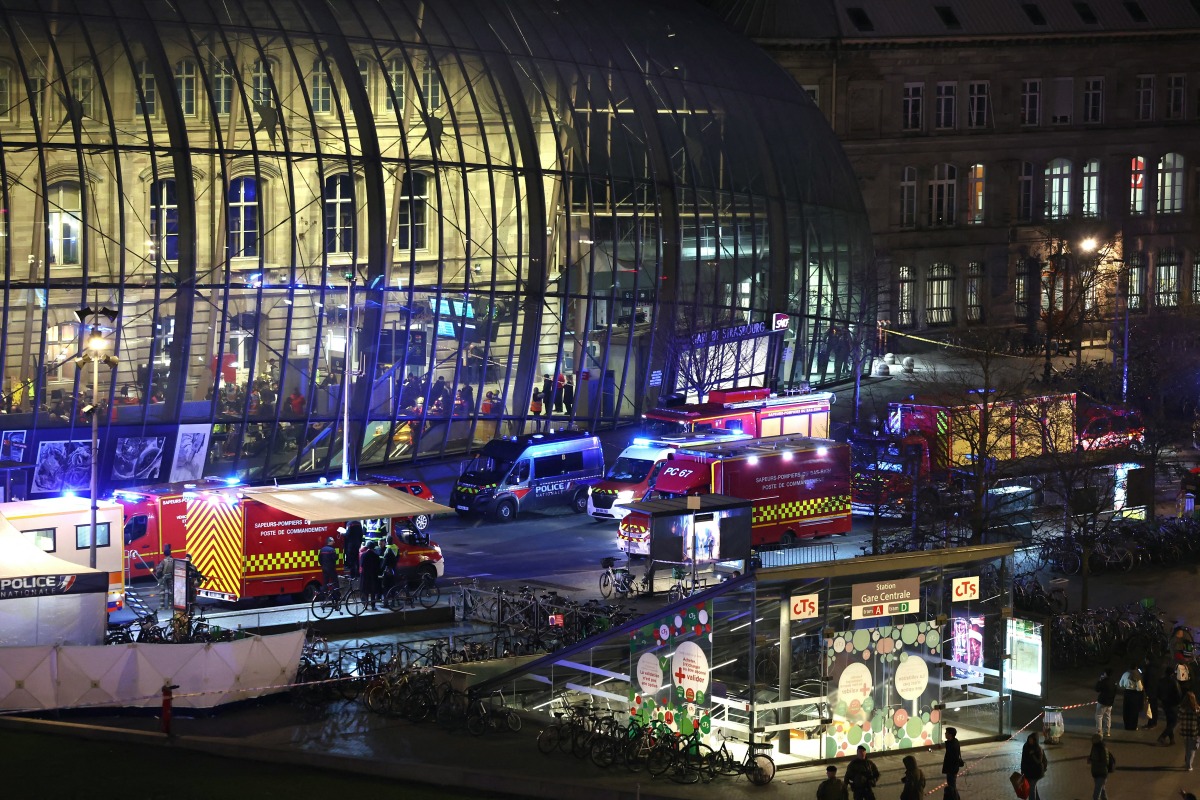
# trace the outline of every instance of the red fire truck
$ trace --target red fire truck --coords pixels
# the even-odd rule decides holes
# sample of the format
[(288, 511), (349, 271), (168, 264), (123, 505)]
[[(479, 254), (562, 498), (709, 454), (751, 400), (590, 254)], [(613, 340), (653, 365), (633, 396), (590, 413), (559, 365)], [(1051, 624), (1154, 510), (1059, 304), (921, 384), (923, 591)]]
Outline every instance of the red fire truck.
[(708, 429), (720, 428), (754, 437), (773, 436), (787, 434), (824, 438), (828, 436), (830, 408), (834, 397), (832, 393), (820, 392), (781, 396), (773, 395), (765, 388), (711, 390), (705, 403), (675, 405), (655, 408), (643, 415), (643, 437), (654, 439)]
[[(653, 487), (651, 497), (675, 497), (714, 493), (752, 501), (751, 546), (779, 543), (790, 544), (799, 539), (845, 533), (851, 529), (848, 444), (809, 437), (786, 435), (730, 442), (714, 442), (677, 449), (660, 470)], [(644, 514), (633, 511), (620, 522), (618, 548), (630, 555), (648, 555), (650, 524)]]

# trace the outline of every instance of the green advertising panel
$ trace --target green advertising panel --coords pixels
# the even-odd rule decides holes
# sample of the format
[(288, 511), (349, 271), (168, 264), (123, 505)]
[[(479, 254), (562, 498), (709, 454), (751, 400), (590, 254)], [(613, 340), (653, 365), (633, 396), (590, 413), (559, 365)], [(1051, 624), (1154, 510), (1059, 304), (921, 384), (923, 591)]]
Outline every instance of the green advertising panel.
[(631, 680), (630, 687), (630, 715), (643, 725), (657, 720), (686, 735), (698, 729), (705, 737), (711, 732), (711, 674), (713, 605), (711, 600), (662, 614), (632, 634), (630, 644)]

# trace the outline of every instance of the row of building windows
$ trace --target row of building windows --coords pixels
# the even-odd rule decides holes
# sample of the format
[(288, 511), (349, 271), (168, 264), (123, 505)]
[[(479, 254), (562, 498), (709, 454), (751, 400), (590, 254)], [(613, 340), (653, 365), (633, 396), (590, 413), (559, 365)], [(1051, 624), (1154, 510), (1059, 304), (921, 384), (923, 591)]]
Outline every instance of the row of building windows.
[[(896, 323), (901, 327), (917, 327), (917, 294), (919, 285), (923, 283), (924, 324), (932, 326), (957, 324), (956, 312), (961, 302), (968, 323), (982, 322), (984, 318), (984, 267), (982, 262), (970, 262), (965, 270), (963, 298), (957, 295), (958, 269), (950, 264), (936, 263), (929, 266), (921, 283), (914, 267), (905, 265), (897, 268)], [(1192, 256), (1190, 276), (1181, 276), (1181, 265), (1187, 262), (1179, 250), (1167, 248), (1153, 254), (1152, 265), (1146, 253), (1131, 253), (1127, 259), (1127, 302), (1131, 311), (1144, 311), (1150, 307), (1175, 308), (1185, 301), (1200, 305), (1200, 252)], [(1031, 277), (1020, 265), (1016, 271), (1013, 295), (1015, 317), (1019, 321), (1029, 318), (1031, 300), (1038, 298), (1038, 309), (1061, 307), (1064, 288), (1060, 282), (1046, 281), (1043, 276)], [(1085, 309), (1096, 309), (1102, 300), (1100, 281), (1091, 281), (1085, 289), (1084, 305)], [(1185, 286), (1191, 287), (1186, 297), (1182, 294)]]
[[(1069, 125), (1076, 122), (1076, 110), (1082, 113), (1080, 121), (1085, 124), (1101, 124), (1105, 122), (1105, 77), (1097, 76), (1081, 79), (1080, 104), (1076, 105), (1076, 78), (1062, 77), (1050, 79), (1048, 88), (1040, 77), (1021, 80), (1019, 122), (1024, 128), (1044, 125), (1048, 100), (1048, 122), (1053, 125)], [(933, 129), (942, 131), (957, 130), (960, 126), (960, 85), (958, 81), (939, 81), (934, 85), (933, 108)], [(969, 129), (989, 129), (993, 127), (991, 81), (981, 80), (966, 82), (965, 126)], [(926, 128), (926, 84), (922, 82), (904, 83), (901, 110), (901, 126), (904, 131), (919, 132)], [(1144, 122), (1157, 121), (1159, 92), (1156, 75), (1145, 74), (1135, 76), (1135, 91), (1132, 100), (1135, 120)], [(1161, 118), (1169, 121), (1186, 119), (1187, 76), (1183, 74), (1165, 75)]]
[[(247, 258), (260, 256), (264, 231), (262, 210), (268, 207), (263, 201), (265, 182), (253, 177), (239, 177), (230, 182), (227, 194), (227, 257)], [(59, 182), (49, 187), (48, 198), (49, 263), (56, 266), (72, 266), (81, 264), (82, 208), (80, 185), (75, 182)], [(348, 255), (356, 251), (357, 231), (357, 208), (354, 181), (348, 174), (330, 176), (324, 181), (322, 194), (324, 250), (327, 255)], [(411, 171), (403, 177), (399, 202), (399, 223), (396, 247), (401, 250), (425, 251), (428, 247), (429, 195), (429, 175)], [(150, 185), (150, 218), (151, 256), (173, 261), (179, 258), (179, 212), (175, 179), (162, 179)]]
[[(1035, 191), (1038, 168), (1031, 162), (1022, 162), (1018, 176), (1016, 213), (1018, 221), (1029, 222), (1039, 218), (1055, 220), (1076, 216), (1094, 218), (1102, 215), (1101, 164), (1098, 159), (1086, 160), (1078, 170), (1068, 158), (1052, 159), (1042, 170), (1043, 192), (1040, 205)], [(929, 227), (952, 226), (960, 223), (958, 198), (959, 170), (954, 164), (934, 164), (932, 174), (926, 183), (925, 225)], [(1155, 209), (1158, 214), (1178, 214), (1184, 212), (1185, 166), (1183, 155), (1168, 152), (1158, 160), (1154, 175)], [(966, 169), (966, 224), (985, 223), (985, 209), (987, 168), (982, 164), (974, 164)], [(902, 228), (915, 228), (919, 222), (918, 199), (918, 169), (910, 166), (902, 169), (900, 185), (899, 222)], [(1148, 213), (1148, 184), (1147, 159), (1135, 155), (1130, 164), (1129, 212), (1136, 215)]]
[[(63, 92), (52, 92), (52, 97), (60, 94), (76, 107), (83, 117), (97, 119), (99, 97), (93, 67), (89, 64), (79, 64), (71, 70)], [(211, 108), (217, 115), (229, 115), (235, 101), (235, 82), (238, 78), (232, 59), (217, 59), (210, 65), (208, 74)], [(204, 102), (200, 89), (201, 77), (196, 60), (184, 59), (174, 66), (174, 82), (184, 116), (197, 116)], [(143, 60), (135, 65), (136, 76), (133, 112), (137, 117), (158, 115), (159, 94), (154, 76), (148, 62)], [(317, 59), (307, 77), (309, 98), (313, 113), (333, 113), (333, 84), (326, 62)], [(385, 62), (382, 84), (385, 95), (385, 110), (390, 111), (403, 106), (409, 66), (403, 58), (393, 58)], [(256, 60), (248, 70), (250, 103), (274, 107), (277, 85), (272, 76), (272, 66), (269, 60)], [(443, 90), (434, 64), (427, 62), (419, 68), (419, 102), (425, 111), (437, 110), (442, 104)], [(9, 119), (18, 102), (16, 73), (11, 65), (0, 64), (0, 118)], [(43, 104), (47, 83), (46, 67), (40, 63), (29, 67), (30, 83), (28, 90), (40, 117), (44, 112)], [(366, 57), (356, 61), (360, 77), (370, 97), (374, 98), (371, 63)]]

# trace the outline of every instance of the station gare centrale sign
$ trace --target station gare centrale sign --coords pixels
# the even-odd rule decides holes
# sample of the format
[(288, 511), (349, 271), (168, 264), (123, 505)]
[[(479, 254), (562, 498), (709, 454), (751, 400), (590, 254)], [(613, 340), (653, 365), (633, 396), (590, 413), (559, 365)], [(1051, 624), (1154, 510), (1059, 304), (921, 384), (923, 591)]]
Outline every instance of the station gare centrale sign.
[(920, 577), (913, 577), (852, 584), (852, 619), (856, 620), (895, 615), (917, 613), (920, 609)]

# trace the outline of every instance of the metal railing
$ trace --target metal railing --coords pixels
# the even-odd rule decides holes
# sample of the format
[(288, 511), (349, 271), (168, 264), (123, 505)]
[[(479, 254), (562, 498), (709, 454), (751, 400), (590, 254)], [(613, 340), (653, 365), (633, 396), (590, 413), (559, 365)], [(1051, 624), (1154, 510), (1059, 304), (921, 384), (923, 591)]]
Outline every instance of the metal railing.
[(818, 563), (837, 560), (837, 545), (832, 543), (806, 544), (770, 550), (761, 550), (756, 553), (762, 567), (766, 568)]

